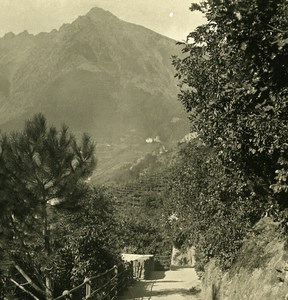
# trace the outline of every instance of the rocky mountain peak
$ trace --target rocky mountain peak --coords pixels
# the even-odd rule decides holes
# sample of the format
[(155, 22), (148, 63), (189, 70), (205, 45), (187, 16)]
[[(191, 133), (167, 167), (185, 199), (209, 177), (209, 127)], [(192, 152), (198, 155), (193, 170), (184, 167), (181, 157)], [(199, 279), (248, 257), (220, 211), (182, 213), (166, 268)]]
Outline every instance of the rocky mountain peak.
[[(143, 27), (122, 21), (111, 13), (96, 7), (70, 24), (64, 24), (60, 29), (34, 36), (26, 32), (16, 36), (10, 34), (0, 40), (0, 130), (4, 131), (22, 128), (25, 119), (29, 118), (35, 113), (42, 112), (52, 124), (58, 126), (65, 123), (76, 133), (88, 132), (98, 144), (99, 171), (107, 169), (107, 163), (111, 164), (110, 168), (113, 172), (114, 164), (120, 166), (125, 161), (131, 161), (152, 148), (145, 141), (148, 136), (158, 136), (164, 142), (178, 140), (186, 131), (186, 122), (171, 123), (172, 118), (183, 119), (181, 104), (177, 102), (177, 84), (174, 78), (175, 71), (171, 64), (171, 56), (178, 51), (174, 41)], [(110, 157), (114, 157), (113, 164)], [(108, 150), (107, 144), (111, 145)]]
[(117, 17), (110, 12), (101, 8), (97, 7), (94, 7), (85, 15), (91, 17), (107, 18), (110, 17), (108, 18), (118, 19)]

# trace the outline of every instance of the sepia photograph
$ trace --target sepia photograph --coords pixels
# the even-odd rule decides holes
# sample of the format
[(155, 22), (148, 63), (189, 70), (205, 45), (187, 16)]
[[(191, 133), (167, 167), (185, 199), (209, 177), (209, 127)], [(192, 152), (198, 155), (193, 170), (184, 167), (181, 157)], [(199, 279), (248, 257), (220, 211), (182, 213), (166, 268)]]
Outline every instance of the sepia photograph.
[(0, 300), (288, 300), (288, 0), (0, 0)]

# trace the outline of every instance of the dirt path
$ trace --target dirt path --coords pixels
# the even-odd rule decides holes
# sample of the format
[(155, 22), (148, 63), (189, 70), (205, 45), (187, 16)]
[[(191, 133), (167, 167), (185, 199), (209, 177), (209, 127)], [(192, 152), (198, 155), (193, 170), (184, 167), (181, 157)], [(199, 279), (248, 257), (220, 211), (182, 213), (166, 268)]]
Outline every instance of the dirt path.
[(157, 271), (153, 272), (150, 280), (146, 280), (140, 281), (135, 284), (129, 288), (126, 292), (120, 299), (131, 300), (157, 300), (155, 299), (180, 300), (184, 299), (187, 300), (201, 300), (201, 297), (199, 293), (195, 294), (189, 290), (192, 288), (200, 288), (200, 282), (193, 268), (180, 268), (172, 271), (170, 270), (165, 272)]

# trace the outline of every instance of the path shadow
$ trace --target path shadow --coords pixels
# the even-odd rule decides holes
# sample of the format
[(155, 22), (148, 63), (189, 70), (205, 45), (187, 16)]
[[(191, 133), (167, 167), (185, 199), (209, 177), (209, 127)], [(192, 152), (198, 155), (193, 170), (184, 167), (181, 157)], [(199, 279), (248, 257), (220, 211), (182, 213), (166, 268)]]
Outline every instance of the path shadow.
[[(165, 271), (154, 271), (150, 274), (149, 279), (142, 281), (138, 281), (127, 289), (121, 296), (120, 294), (120, 299), (135, 299), (143, 297), (150, 297), (152, 292), (153, 287), (157, 281), (165, 278)], [(167, 282), (167, 284), (171, 283), (169, 280), (168, 281), (164, 281), (162, 282)]]
[(161, 296), (161, 297), (173, 295), (190, 295), (191, 293), (190, 294), (189, 290), (183, 288), (179, 288), (179, 289), (168, 290), (154, 291), (149, 292), (149, 297)]
[[(162, 280), (157, 282), (162, 284), (163, 283), (174, 283), (178, 282), (176, 283), (183, 282), (182, 280)], [(152, 283), (156, 281), (153, 280), (146, 280), (147, 283)]]
[[(169, 272), (169, 277), (165, 278), (166, 276), (165, 271), (154, 271), (148, 280), (136, 282), (133, 286), (129, 287), (123, 295), (119, 299), (125, 300), (148, 299), (160, 298), (165, 299), (169, 297), (174, 299), (174, 294), (177, 299), (177, 295), (188, 296), (193, 296), (193, 299), (202, 299), (198, 297), (199, 291), (190, 287), (186, 288), (181, 287), (183, 282), (184, 282), (182, 278), (177, 279), (178, 276), (170, 278), (171, 274)], [(176, 283), (175, 288), (173, 288), (175, 283)], [(178, 286), (177, 283), (181, 283)]]
[(171, 271), (176, 271), (180, 269), (192, 269), (195, 267), (188, 265), (179, 266), (175, 265), (171, 265), (170, 268)]
[[(162, 290), (158, 291), (148, 290), (144, 287), (143, 289), (139, 289), (135, 290), (136, 289), (131, 290), (131, 293), (127, 292), (124, 296), (120, 298), (118, 298), (123, 300), (128, 299), (130, 300), (135, 299), (149, 299), (153, 297), (163, 297), (165, 300), (164, 296), (171, 296), (176, 295), (174, 296), (180, 295), (184, 296), (189, 295), (194, 295), (195, 299), (200, 299), (193, 293), (192, 293), (187, 289), (182, 288), (170, 290)], [(153, 285), (151, 288), (153, 289)]]
[(165, 278), (166, 274), (165, 276), (165, 271), (153, 271), (149, 277), (148, 280), (157, 280)]
[(151, 291), (151, 290), (153, 287), (153, 285), (154, 281), (147, 281), (149, 282), (143, 281), (138, 281), (132, 286), (128, 287), (128, 289), (121, 295), (120, 295), (119, 299), (132, 299), (136, 298), (147, 297)]

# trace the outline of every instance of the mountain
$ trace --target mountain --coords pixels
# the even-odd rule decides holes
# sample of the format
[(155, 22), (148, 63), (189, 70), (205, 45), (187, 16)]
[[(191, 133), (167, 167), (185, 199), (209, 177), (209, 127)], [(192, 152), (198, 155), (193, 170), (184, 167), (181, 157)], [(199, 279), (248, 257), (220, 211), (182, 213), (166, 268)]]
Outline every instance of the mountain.
[(147, 138), (155, 138), (165, 144), (170, 144), (183, 136), (188, 129), (185, 114), (177, 100), (177, 83), (174, 77), (175, 71), (171, 65), (171, 56), (179, 53), (179, 49), (172, 40), (143, 27), (122, 21), (110, 13), (99, 8), (93, 8), (87, 15), (79, 17), (72, 24), (65, 24), (58, 30), (54, 30), (49, 33), (41, 33), (34, 36), (25, 31), (17, 35), (9, 33), (0, 39), (0, 128), (2, 132), (22, 128), (24, 121), (35, 113), (43, 112), (51, 123), (57, 126), (64, 123), (75, 133), (87, 132), (96, 140), (99, 166), (95, 176), (102, 177), (115, 169), (157, 148), (160, 143), (146, 143)]

